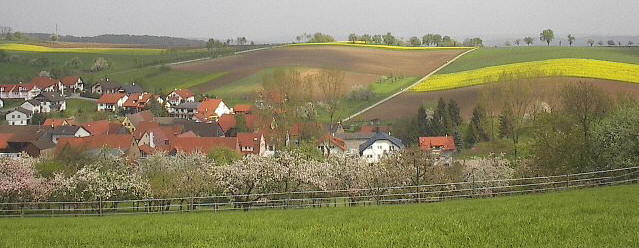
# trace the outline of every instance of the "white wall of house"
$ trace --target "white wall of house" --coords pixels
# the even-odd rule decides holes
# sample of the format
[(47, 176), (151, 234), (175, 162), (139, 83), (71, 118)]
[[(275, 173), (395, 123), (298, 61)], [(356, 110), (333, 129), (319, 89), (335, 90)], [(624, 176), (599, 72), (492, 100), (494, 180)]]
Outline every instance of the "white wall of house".
[(42, 109), (41, 105), (34, 106), (34, 105), (29, 102), (25, 102), (19, 107), (21, 107), (34, 113), (38, 113), (43, 112)]
[(11, 112), (6, 114), (6, 120), (9, 126), (10, 125), (28, 125), (29, 121), (32, 117), (28, 115), (19, 111), (13, 111)]
[(362, 152), (362, 156), (367, 162), (372, 163), (378, 162), (385, 155), (400, 150), (400, 147), (396, 146), (391, 142), (387, 140), (376, 140), (372, 145), (368, 147)]
[(215, 111), (215, 115), (216, 113), (217, 117), (219, 117), (223, 115), (232, 113), (232, 110), (223, 102), (221, 102), (218, 106)]
[(3, 108), (4, 106), (4, 102), (1, 98), (0, 100), (0, 108)]

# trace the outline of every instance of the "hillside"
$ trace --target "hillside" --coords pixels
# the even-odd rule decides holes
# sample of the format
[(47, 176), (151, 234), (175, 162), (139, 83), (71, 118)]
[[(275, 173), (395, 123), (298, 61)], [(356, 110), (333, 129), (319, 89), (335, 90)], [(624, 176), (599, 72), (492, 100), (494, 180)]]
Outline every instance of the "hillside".
[(154, 247), (262, 247), (267, 246), (290, 247), (423, 247), (428, 246), (445, 247), (631, 247), (639, 243), (639, 209), (635, 207), (639, 202), (639, 184), (562, 192), (475, 200), (459, 200), (429, 204), (365, 207), (238, 212), (102, 217), (80, 217), (0, 219), (0, 244), (4, 246), (101, 247), (145, 246)]
[[(205, 47), (205, 41), (201, 40), (162, 36), (140, 35), (116, 34), (105, 34), (103, 35), (83, 37), (68, 35), (61, 35), (59, 41), (66, 42), (96, 43), (117, 44), (123, 44), (140, 45), (158, 47)], [(49, 40), (51, 35), (46, 33), (26, 33), (27, 36), (41, 40)]]

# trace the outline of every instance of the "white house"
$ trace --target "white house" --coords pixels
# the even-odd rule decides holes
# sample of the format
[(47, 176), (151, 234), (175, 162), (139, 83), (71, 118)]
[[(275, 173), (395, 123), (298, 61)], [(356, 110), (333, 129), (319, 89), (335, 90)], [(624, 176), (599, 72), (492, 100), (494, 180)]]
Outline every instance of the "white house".
[(64, 93), (64, 87), (61, 81), (48, 77), (36, 77), (32, 79), (31, 83), (33, 84), (42, 91), (45, 92), (59, 92)]
[(9, 125), (28, 125), (32, 117), (33, 113), (23, 108), (19, 107), (12, 111), (6, 114), (6, 120), (8, 124)]
[(68, 77), (64, 77), (60, 80), (65, 90), (66, 91), (72, 93), (76, 93), (84, 91), (84, 83), (82, 79), (80, 77), (76, 76), (66, 76)]
[(78, 126), (62, 126), (54, 128), (51, 132), (51, 136), (52, 140), (53, 143), (57, 144), (59, 138), (74, 137), (87, 137), (92, 135), (87, 131), (87, 130), (82, 127)]
[(32, 99), (24, 102), (20, 107), (24, 108), (24, 109), (29, 111), (32, 113), (38, 113), (42, 112), (41, 103), (40, 101), (33, 99)]
[(373, 163), (377, 162), (387, 154), (397, 151), (404, 148), (402, 141), (385, 133), (378, 132), (364, 143), (360, 145), (359, 152), (362, 157), (369, 163)]
[(223, 115), (232, 113), (232, 110), (220, 99), (206, 99), (202, 101), (197, 110), (197, 113), (195, 113), (194, 118), (196, 121), (203, 122), (209, 122), (216, 121)]
[(3, 108), (4, 106), (4, 102), (1, 98), (0, 100), (0, 108)]
[(27, 100), (31, 99), (41, 92), (41, 90), (33, 84), (25, 84), (19, 83), (21, 84), (0, 85), (0, 98), (7, 99), (23, 99)]
[(61, 111), (66, 110), (66, 102), (64, 97), (61, 93), (53, 92), (42, 92), (33, 98), (41, 103), (41, 112), (46, 113)]
[(167, 104), (170, 106), (176, 106), (182, 103), (189, 102), (195, 102), (195, 97), (191, 90), (185, 89), (178, 89), (180, 90), (175, 90), (168, 95), (167, 98)]
[(97, 109), (99, 111), (109, 111), (114, 112), (119, 108), (121, 108), (128, 98), (126, 94), (120, 93), (114, 93), (110, 94), (106, 94), (102, 95), (100, 99), (98, 99), (97, 104), (98, 104)]

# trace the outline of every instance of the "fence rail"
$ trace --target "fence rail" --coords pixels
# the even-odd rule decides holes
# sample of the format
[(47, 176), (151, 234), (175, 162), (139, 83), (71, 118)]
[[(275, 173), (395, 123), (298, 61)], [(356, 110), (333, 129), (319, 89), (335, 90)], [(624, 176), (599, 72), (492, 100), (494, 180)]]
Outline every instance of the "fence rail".
[(70, 202), (34, 202), (0, 203), (0, 217), (45, 216), (93, 216), (139, 214), (155, 214), (185, 212), (208, 212), (242, 210), (311, 208), (334, 207), (437, 202), (449, 199), (494, 197), (508, 195), (514, 195), (623, 184), (636, 183), (639, 179), (639, 166), (633, 167), (564, 175), (464, 182), (407, 186), (354, 189), (284, 192), (256, 194), (217, 195), (202, 197), (185, 197), (179, 198)]

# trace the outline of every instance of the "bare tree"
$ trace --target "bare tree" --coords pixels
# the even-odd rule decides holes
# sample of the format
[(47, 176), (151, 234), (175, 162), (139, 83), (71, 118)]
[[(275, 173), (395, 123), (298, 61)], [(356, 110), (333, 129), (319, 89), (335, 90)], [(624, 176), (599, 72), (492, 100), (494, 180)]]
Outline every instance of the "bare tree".
[(587, 41), (587, 45), (588, 44), (592, 47), (595, 43), (596, 42), (592, 39), (588, 39)]
[(318, 78), (318, 83), (323, 95), (323, 101), (326, 106), (326, 111), (328, 112), (330, 123), (331, 125), (335, 124), (337, 110), (338, 112), (339, 105), (345, 94), (345, 90), (344, 79), (345, 75), (344, 72), (335, 70), (324, 70), (319, 73)]
[(572, 46), (576, 38), (571, 34), (570, 33), (567, 37), (568, 39), (569, 45)]
[(526, 37), (522, 40), (529, 46), (532, 45), (534, 41), (535, 40), (531, 37)]

